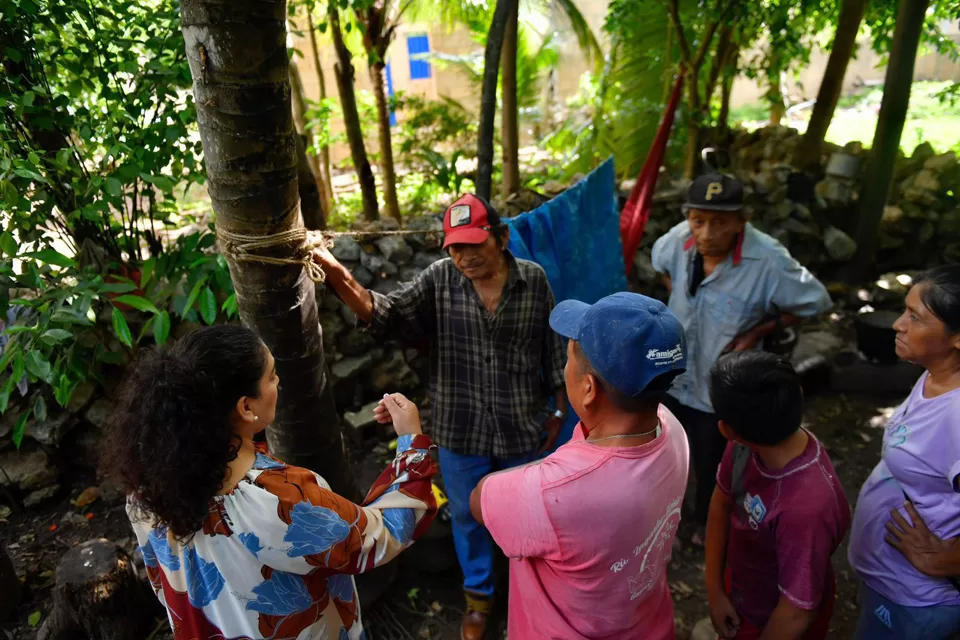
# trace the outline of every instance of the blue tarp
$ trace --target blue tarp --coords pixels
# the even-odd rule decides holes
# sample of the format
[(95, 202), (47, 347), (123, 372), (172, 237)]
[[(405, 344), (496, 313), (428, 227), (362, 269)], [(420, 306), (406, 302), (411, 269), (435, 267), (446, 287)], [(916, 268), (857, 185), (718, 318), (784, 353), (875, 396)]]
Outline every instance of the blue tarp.
[[(516, 257), (533, 261), (543, 267), (557, 301), (575, 299), (591, 304), (606, 296), (627, 289), (621, 241), (613, 158), (606, 161), (579, 183), (534, 210), (503, 221), (511, 228), (508, 248)], [(557, 444), (568, 441), (578, 420), (572, 412)]]

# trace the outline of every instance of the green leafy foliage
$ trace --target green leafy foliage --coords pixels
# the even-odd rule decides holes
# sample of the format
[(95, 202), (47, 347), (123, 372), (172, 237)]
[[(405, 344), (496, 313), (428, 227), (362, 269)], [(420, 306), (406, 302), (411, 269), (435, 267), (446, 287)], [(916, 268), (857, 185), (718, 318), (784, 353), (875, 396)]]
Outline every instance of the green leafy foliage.
[[(141, 342), (152, 337), (154, 343), (163, 344), (169, 339), (173, 315), (180, 321), (212, 323), (238, 315), (226, 260), (212, 251), (214, 240), (212, 229), (178, 237), (164, 252), (147, 260), (140, 271), (127, 271), (105, 277), (91, 268), (54, 266), (26, 253), (15, 256), (21, 264), (20, 272), (14, 271), (12, 258), (0, 260), (0, 290), (30, 291), (30, 295), (2, 301), (0, 316), (9, 318), (0, 337), (5, 344), (0, 361), (0, 413), (6, 413), (20, 398), (27, 400), (31, 384), (41, 388), (29, 410), (37, 417), (46, 412), (45, 389), (51, 392), (56, 403), (66, 407), (77, 385), (84, 381), (101, 382), (106, 367), (124, 364)], [(13, 434), (15, 444), (23, 435), (15, 427)], [(191, 292), (198, 291), (190, 305), (185, 304)], [(217, 303), (218, 294), (226, 301), (221, 308)]]
[[(34, 244), (37, 251), (49, 251), (51, 231), (60, 235), (59, 254), (78, 252), (88, 240), (110, 259), (142, 259), (144, 243), (155, 253), (161, 249), (152, 222), (166, 219), (174, 210), (174, 189), (202, 181), (199, 138), (189, 132), (196, 119), (176, 0), (150, 0), (134, 3), (117, 0), (21, 0), (12, 2), (0, 15), (0, 52), (4, 65), (4, 82), (0, 84), (0, 208), (12, 217), (0, 246), (8, 256), (14, 244)], [(65, 268), (72, 265), (55, 255), (35, 255), (39, 260)]]

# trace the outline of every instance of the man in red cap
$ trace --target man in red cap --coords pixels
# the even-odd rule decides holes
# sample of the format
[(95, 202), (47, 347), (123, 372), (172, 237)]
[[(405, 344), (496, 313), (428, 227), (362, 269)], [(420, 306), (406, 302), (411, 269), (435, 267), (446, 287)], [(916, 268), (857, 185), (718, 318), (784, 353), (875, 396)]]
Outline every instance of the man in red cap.
[[(517, 259), (506, 249), (509, 231), (493, 208), (481, 198), (468, 193), (447, 209), (444, 216), (444, 246), (451, 258), (437, 261), (396, 292), (384, 295), (366, 289), (325, 249), (318, 250), (313, 258), (324, 269), (328, 282), (367, 328), (407, 339), (432, 339), (430, 393), (432, 413), (430, 433), (440, 447), (440, 465), (452, 511), (454, 540), (463, 575), (468, 604), (461, 635), (467, 640), (478, 640), (484, 636), (494, 589), (493, 542), (487, 530), (472, 517), (469, 506), (470, 493), (486, 474), (530, 462), (540, 451), (552, 448), (567, 413), (563, 372), (565, 355), (561, 339), (549, 328), (549, 316), (556, 302), (543, 269), (533, 262)], [(553, 396), (555, 409), (549, 409), (549, 396)]]

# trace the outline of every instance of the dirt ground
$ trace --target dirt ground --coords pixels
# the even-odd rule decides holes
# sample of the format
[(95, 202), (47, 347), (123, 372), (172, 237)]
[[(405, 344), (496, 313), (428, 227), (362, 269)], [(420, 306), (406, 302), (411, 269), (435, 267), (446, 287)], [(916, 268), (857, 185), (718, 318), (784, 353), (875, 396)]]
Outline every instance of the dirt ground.
[[(124, 514), (122, 498), (100, 499), (82, 511), (69, 502), (96, 481), (91, 473), (73, 473), (61, 500), (27, 512), (0, 517), (0, 543), (7, 544), (19, 574), (24, 577), (25, 597), (15, 621), (1, 628), (8, 639), (35, 638), (35, 625), (49, 613), (51, 588), (58, 560), (69, 548), (90, 538), (106, 537), (131, 550), (135, 543)], [(459, 575), (449, 537), (442, 536), (422, 541), (400, 559), (396, 579), (378, 601), (365, 609), (363, 616), (371, 638), (387, 640), (453, 640), (459, 637), (459, 619), (463, 606)], [(861, 486), (878, 459), (884, 417), (902, 398), (826, 394), (809, 399), (807, 410), (807, 425), (828, 449), (852, 506)], [(686, 640), (696, 622), (707, 615), (703, 576), (703, 552), (690, 547), (685, 541), (690, 530), (681, 524), (681, 542), (677, 543), (668, 576), (674, 597), (677, 638)], [(856, 579), (847, 563), (845, 544), (833, 558), (839, 587), (830, 637), (840, 640), (851, 638), (858, 614)], [(501, 594), (490, 638), (497, 640), (505, 635), (505, 596)], [(375, 462), (369, 455), (365, 461), (357, 461), (358, 478), (369, 483)], [(171, 637), (164, 620), (159, 620), (151, 640)]]

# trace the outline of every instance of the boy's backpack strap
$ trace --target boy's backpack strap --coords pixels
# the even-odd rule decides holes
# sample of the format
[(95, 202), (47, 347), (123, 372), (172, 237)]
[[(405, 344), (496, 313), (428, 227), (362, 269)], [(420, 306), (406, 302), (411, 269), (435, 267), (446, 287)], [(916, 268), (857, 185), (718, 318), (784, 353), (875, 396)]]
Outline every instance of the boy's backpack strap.
[(731, 496), (734, 510), (738, 513), (742, 512), (743, 490), (745, 468), (750, 456), (750, 448), (738, 442), (734, 444), (732, 469), (731, 492)]

